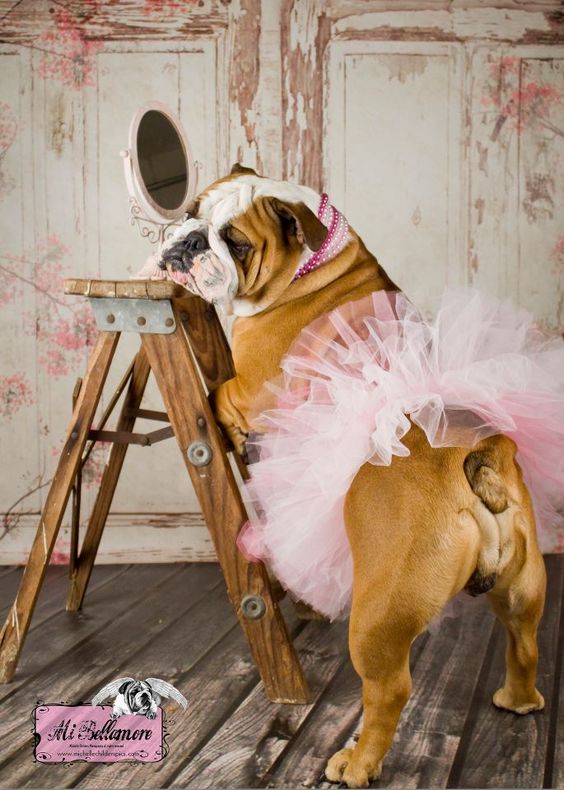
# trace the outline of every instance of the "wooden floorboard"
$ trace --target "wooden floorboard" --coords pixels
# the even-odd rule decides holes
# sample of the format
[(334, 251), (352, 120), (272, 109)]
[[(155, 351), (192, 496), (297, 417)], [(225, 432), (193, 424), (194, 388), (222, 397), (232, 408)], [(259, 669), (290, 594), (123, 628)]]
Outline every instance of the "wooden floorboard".
[(172, 786), (207, 788), (235, 786), (240, 787), (264, 787), (263, 778), (310, 713), (321, 693), (344, 660), (346, 648), (346, 629), (344, 623), (332, 624), (314, 621), (308, 623), (295, 642), (305, 672), (311, 684), (313, 703), (308, 705), (282, 705), (269, 703), (261, 688), (257, 686), (187, 766), (173, 778)]
[[(11, 606), (17, 592), (23, 572), (23, 566), (17, 566), (6, 570), (0, 577), (0, 617), (3, 622)], [(62, 592), (61, 585), (54, 585), (53, 582), (61, 577), (68, 575), (68, 569), (61, 566), (49, 566), (46, 571), (42, 593), (38, 604), (51, 592), (58, 594)]]
[[(49, 566), (46, 572), (43, 584), (36, 605), (30, 628), (35, 628), (46, 619), (59, 613), (65, 608), (67, 592), (69, 587), (68, 568), (61, 566)], [(125, 572), (128, 566), (122, 565), (106, 565), (94, 567), (89, 587), (90, 594), (100, 585), (107, 583), (117, 576)], [(3, 604), (0, 610), (0, 620), (3, 621), (6, 617), (15, 597), (23, 571), (23, 567), (18, 567), (15, 571), (15, 581), (10, 584), (10, 589), (5, 593), (1, 591), (0, 600)]]
[[(0, 686), (0, 787), (162, 788), (329, 787), (322, 772), (332, 752), (353, 741), (361, 725), (361, 684), (348, 658), (345, 624), (298, 621), (288, 600), (282, 604), (315, 697), (309, 706), (272, 705), (266, 699), (244, 638), (227, 597), (217, 565), (96, 566), (83, 611), (74, 613), (63, 611), (69, 579), (64, 569), (49, 568), (14, 683)], [(546, 700), (546, 711), (522, 717), (493, 708), (490, 698), (503, 678), (504, 636), (483, 598), (469, 601), (457, 617), (444, 619), (438, 628), (415, 641), (411, 658), (413, 689), (376, 787), (562, 788), (564, 777), (563, 628), (564, 556), (546, 557), (549, 582), (545, 612), (539, 631), (540, 664), (538, 685)], [(187, 712), (173, 711), (167, 721), (169, 754), (160, 763), (43, 765), (32, 761), (31, 713), (36, 701), (63, 702), (88, 701), (105, 682), (125, 674), (136, 677), (159, 676), (171, 682), (190, 700)], [(6, 611), (18, 586), (21, 569), (2, 569), (0, 576), (0, 602)]]

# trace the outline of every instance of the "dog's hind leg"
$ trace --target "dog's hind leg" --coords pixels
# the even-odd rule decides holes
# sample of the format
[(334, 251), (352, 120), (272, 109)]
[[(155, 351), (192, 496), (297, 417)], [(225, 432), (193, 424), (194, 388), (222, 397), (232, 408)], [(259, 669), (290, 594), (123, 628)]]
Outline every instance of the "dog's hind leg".
[(349, 788), (367, 787), (371, 780), (379, 776), (383, 759), (391, 744), (401, 712), (411, 693), (411, 677), (409, 669), (409, 654), (412, 641), (418, 631), (407, 612), (403, 618), (392, 607), (380, 618), (372, 620), (370, 600), (365, 601), (359, 600), (353, 607), (349, 636), (351, 656), (354, 667), (362, 679), (363, 713), (363, 724), (361, 734), (355, 747), (342, 749), (331, 757), (325, 770), (326, 777), (333, 782), (345, 782)]
[(493, 610), (506, 629), (506, 674), (504, 686), (495, 693), (493, 701), (496, 706), (522, 714), (544, 708), (544, 699), (535, 687), (538, 659), (537, 630), (544, 606), (546, 579), (544, 563), (537, 544), (533, 510), (528, 492), (523, 482), (520, 469), (515, 459), (516, 445), (506, 436), (494, 436), (480, 443), (478, 449), (469, 454), (464, 461), (464, 472), (473, 491), (479, 499), (472, 512), (482, 534), (482, 544), (476, 570), (467, 586), (469, 593), (487, 591)]
[(506, 671), (504, 685), (493, 695), (493, 702), (498, 707), (524, 714), (544, 708), (543, 697), (535, 686), (538, 660), (537, 629), (543, 612), (546, 586), (546, 570), (534, 534), (534, 521), (528, 522), (522, 510), (516, 516), (514, 553), (512, 559), (498, 577), (495, 587), (487, 595), (497, 617), (506, 627)]

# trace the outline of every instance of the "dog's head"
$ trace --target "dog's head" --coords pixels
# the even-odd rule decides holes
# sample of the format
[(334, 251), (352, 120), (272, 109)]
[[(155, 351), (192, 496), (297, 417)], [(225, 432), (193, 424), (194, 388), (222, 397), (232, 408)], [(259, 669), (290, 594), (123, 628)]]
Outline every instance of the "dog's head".
[(196, 198), (185, 221), (163, 248), (159, 265), (168, 271), (170, 277), (209, 302), (223, 304), (232, 303), (234, 312), (239, 315), (254, 315), (272, 305), (292, 282), (303, 260), (320, 248), (328, 233), (327, 227), (316, 217), (320, 196), (309, 188), (262, 177), (250, 169), (235, 165), (230, 175), (213, 183)]
[(150, 711), (154, 701), (154, 694), (152, 689), (148, 683), (144, 681), (133, 681), (125, 681), (119, 688), (119, 693), (122, 694), (131, 713), (145, 715)]

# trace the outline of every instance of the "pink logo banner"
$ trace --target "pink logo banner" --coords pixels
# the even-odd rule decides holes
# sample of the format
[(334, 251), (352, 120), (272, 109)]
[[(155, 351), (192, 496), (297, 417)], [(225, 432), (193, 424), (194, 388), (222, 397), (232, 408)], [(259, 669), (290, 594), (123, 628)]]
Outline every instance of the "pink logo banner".
[(81, 705), (71, 706), (55, 704), (51, 705), (38, 705), (35, 709), (35, 743), (34, 754), (37, 761), (45, 763), (57, 763), (78, 761), (103, 762), (111, 763), (125, 761), (156, 762), (162, 760), (166, 753), (163, 735), (163, 710), (158, 706), (154, 720), (139, 714), (125, 715), (112, 719), (112, 705)]

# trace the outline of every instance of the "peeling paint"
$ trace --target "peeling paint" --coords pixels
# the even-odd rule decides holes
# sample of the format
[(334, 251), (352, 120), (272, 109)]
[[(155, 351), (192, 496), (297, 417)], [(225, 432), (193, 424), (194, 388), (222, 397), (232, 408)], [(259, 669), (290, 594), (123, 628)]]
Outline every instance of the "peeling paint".
[(460, 40), (450, 31), (446, 31), (438, 27), (420, 28), (398, 28), (391, 26), (384, 26), (365, 30), (346, 29), (335, 38), (341, 39), (362, 40), (370, 41), (374, 40), (391, 41), (443, 41), (448, 42)]
[(493, 8), (476, 8), (474, 9), (456, 9), (453, 13), (453, 26), (456, 33), (462, 38), (478, 38), (510, 40), (519, 40), (532, 31), (540, 31), (547, 32), (551, 29), (544, 13), (527, 9), (513, 10), (505, 10)]
[(531, 173), (525, 180), (527, 194), (522, 204), (527, 216), (528, 222), (537, 222), (539, 219), (546, 218), (552, 219), (554, 214), (554, 202), (552, 195), (555, 185), (553, 174), (549, 174)]
[(428, 58), (424, 55), (414, 55), (402, 54), (401, 56), (395, 57), (388, 57), (382, 60), (389, 73), (389, 80), (397, 80), (401, 83), (405, 83), (409, 77), (414, 78), (423, 74), (427, 68)]
[(283, 177), (305, 183), (315, 188), (322, 190), (323, 91), (324, 75), (322, 69), (325, 50), (330, 37), (330, 20), (326, 14), (326, 3), (316, 0), (304, 3), (299, 0), (283, 0), (281, 19), (281, 44), (283, 55), (284, 85), (282, 95), (283, 114), (286, 120), (283, 137)]
[(425, 29), (434, 28), (438, 30), (452, 32), (452, 14), (448, 11), (434, 11), (430, 10), (412, 11), (397, 11), (383, 10), (378, 12), (353, 15), (338, 20), (335, 25), (335, 31), (336, 35), (349, 33), (354, 30), (360, 33), (384, 28), (393, 29), (401, 29), (412, 28)]
[(487, 176), (488, 174), (488, 148), (486, 145), (482, 145), (480, 141), (477, 141), (476, 144), (479, 160), (478, 161), (478, 169)]
[[(246, 146), (256, 154), (252, 163), (261, 171), (261, 165), (256, 136), (256, 112), (254, 106), (260, 78), (260, 65), (258, 41), (261, 30), (261, 0), (235, 0), (231, 5), (231, 27), (233, 32), (229, 87), (230, 105), (232, 113), (237, 116), (243, 129)], [(238, 152), (239, 158), (248, 162), (248, 157), (243, 155), (243, 149), (240, 142)], [(230, 123), (234, 123), (233, 115)], [(254, 41), (254, 46), (249, 45)]]
[(420, 36), (423, 31), (434, 30), (437, 36), (447, 36), (453, 40), (477, 39), (520, 40), (527, 36), (536, 35), (554, 36), (555, 28), (558, 33), (558, 23), (553, 14), (550, 19), (541, 11), (531, 11), (527, 9), (465, 8), (451, 8), (447, 10), (420, 9), (422, 10), (399, 11), (387, 9), (359, 14), (352, 14), (338, 20), (335, 25), (335, 31), (337, 35), (351, 36), (353, 29), (361, 38), (363, 33), (384, 30), (419, 30)]
[(68, 124), (65, 115), (65, 97), (63, 92), (60, 92), (50, 108), (50, 146), (59, 156), (62, 155), (64, 146), (66, 141), (72, 144), (74, 127), (72, 113), (70, 117)]
[(482, 224), (485, 205), (485, 200), (482, 198), (477, 198), (474, 203), (474, 206), (477, 212), (477, 224), (480, 225)]

